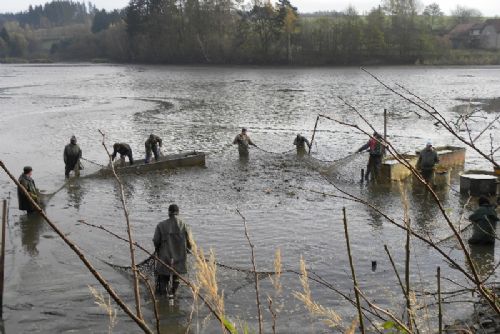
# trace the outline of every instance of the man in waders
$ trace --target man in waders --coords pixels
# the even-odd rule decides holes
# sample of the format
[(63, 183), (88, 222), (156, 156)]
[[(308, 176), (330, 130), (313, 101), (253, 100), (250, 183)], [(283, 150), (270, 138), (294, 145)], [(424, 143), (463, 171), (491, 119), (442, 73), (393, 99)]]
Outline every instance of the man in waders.
[(306, 150), (305, 146), (307, 145), (310, 151), (311, 147), (311, 145), (309, 141), (303, 136), (301, 134), (297, 134), (297, 135), (293, 143), (296, 147), (297, 153), (297, 155), (302, 156), (306, 154)]
[(64, 152), (63, 156), (65, 165), (65, 177), (68, 178), (71, 171), (74, 170), (75, 176), (79, 176), (81, 167), (80, 164), (80, 160), (82, 156), (82, 151), (77, 143), (77, 138), (73, 135), (70, 140), (69, 144), (65, 146)]
[(434, 172), (435, 165), (439, 162), (438, 154), (437, 153), (432, 146), (432, 142), (429, 140), (426, 145), (425, 149), (420, 152), (416, 167), (426, 182), (432, 184), (433, 180)]
[(163, 295), (167, 294), (170, 299), (174, 298), (177, 289), (179, 285), (179, 279), (176, 273), (183, 274), (187, 273), (186, 263), (188, 250), (190, 250), (191, 246), (188, 227), (182, 221), (178, 216), (179, 212), (179, 207), (175, 204), (171, 204), (168, 209), (169, 218), (159, 223), (156, 228), (153, 240), (157, 256), (166, 264), (172, 267), (175, 271), (175, 273), (169, 268), (157, 261), (155, 270), (156, 276), (156, 290), (159, 295)]
[(467, 241), (471, 244), (495, 244), (495, 236), (496, 226), (499, 219), (496, 212), (495, 207), (491, 205), (489, 200), (485, 197), (480, 197), (478, 201), (479, 207), (475, 210), (473, 214), (469, 216), (469, 220), (473, 223), (473, 236)]
[(118, 152), (123, 163), (125, 162), (125, 156), (127, 156), (131, 166), (134, 162), (132, 154), (132, 150), (130, 146), (128, 144), (122, 143), (115, 143), (113, 146), (114, 152), (113, 150), (112, 157), (112, 161), (114, 161)]
[(145, 163), (149, 163), (151, 159), (152, 154), (153, 152), (156, 161), (159, 161), (160, 149), (162, 146), (162, 139), (154, 134), (150, 134), (149, 138), (146, 140), (145, 144), (145, 148), (146, 154)]
[(374, 131), (373, 135), (367, 143), (357, 150), (358, 153), (369, 149), (369, 159), (367, 165), (367, 170), (365, 176), (365, 180), (368, 181), (369, 179), (369, 175), (372, 174), (372, 180), (378, 178), (378, 172), (381, 166), (382, 162), (383, 152), (383, 148), (381, 142), (382, 138), (381, 135)]
[[(39, 197), (39, 192), (32, 177), (32, 167), (26, 166), (23, 171), (23, 174), (19, 177), (18, 181), (27, 191), (32, 199), (38, 204), (40, 204)], [(18, 194), (19, 210), (25, 210), (29, 214), (35, 212), (35, 208), (20, 187), (18, 187)]]
[(236, 136), (233, 142), (233, 145), (238, 145), (238, 149), (240, 158), (248, 158), (249, 156), (249, 147), (250, 145), (256, 147), (256, 146), (252, 141), (247, 134), (247, 129), (243, 127), (241, 133)]

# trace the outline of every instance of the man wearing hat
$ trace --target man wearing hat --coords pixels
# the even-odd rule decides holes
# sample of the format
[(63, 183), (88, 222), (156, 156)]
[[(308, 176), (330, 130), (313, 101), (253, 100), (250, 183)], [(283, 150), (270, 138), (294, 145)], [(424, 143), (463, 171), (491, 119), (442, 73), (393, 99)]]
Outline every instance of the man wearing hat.
[(149, 163), (151, 159), (152, 154), (154, 154), (155, 160), (158, 161), (160, 152), (160, 148), (162, 147), (162, 139), (154, 134), (150, 134), (149, 138), (146, 140), (145, 144), (145, 148), (146, 154), (145, 163)]
[[(167, 293), (169, 298), (173, 299), (179, 284), (179, 279), (176, 274), (183, 274), (187, 273), (187, 268), (186, 263), (188, 250), (191, 250), (191, 245), (188, 226), (184, 224), (180, 218), (178, 218), (179, 208), (176, 204), (171, 204), (168, 209), (169, 218), (159, 223), (156, 228), (153, 240), (156, 255), (164, 263), (171, 267), (170, 268), (162, 264), (157, 262), (155, 270), (156, 278), (156, 290), (159, 295), (163, 295)], [(176, 273), (171, 270), (172, 267)]]
[(416, 169), (420, 172), (425, 181), (432, 183), (434, 172), (435, 165), (439, 162), (439, 158), (437, 153), (434, 149), (430, 140), (428, 140), (425, 149), (420, 152), (418, 160), (416, 165)]
[[(23, 171), (23, 173), (18, 180), (20, 184), (24, 187), (31, 197), (35, 202), (39, 203), (39, 192), (32, 177), (32, 167), (26, 166)], [(18, 194), (19, 210), (25, 210), (29, 214), (35, 212), (35, 208), (20, 187), (18, 187)]]
[(233, 142), (233, 145), (237, 144), (239, 152), (240, 158), (248, 158), (249, 154), (249, 146), (251, 145), (256, 147), (256, 146), (252, 141), (247, 134), (247, 129), (243, 127), (241, 133), (236, 136)]
[(79, 176), (81, 167), (80, 166), (80, 160), (82, 156), (82, 151), (77, 143), (77, 138), (73, 135), (70, 140), (70, 143), (65, 146), (64, 153), (65, 173), (65, 177), (68, 178), (71, 171), (74, 170), (75, 176)]
[(370, 173), (372, 174), (372, 179), (376, 179), (378, 175), (378, 172), (381, 166), (382, 162), (383, 152), (383, 148), (381, 143), (382, 137), (378, 132), (374, 132), (372, 136), (367, 143), (357, 150), (357, 152), (361, 152), (369, 149), (369, 158), (367, 166), (367, 170), (365, 176), (365, 180), (368, 181)]

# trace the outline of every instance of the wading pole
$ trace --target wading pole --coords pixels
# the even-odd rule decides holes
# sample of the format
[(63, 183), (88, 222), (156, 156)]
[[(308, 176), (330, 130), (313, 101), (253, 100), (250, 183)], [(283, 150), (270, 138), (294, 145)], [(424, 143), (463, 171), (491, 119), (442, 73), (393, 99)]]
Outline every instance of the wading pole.
[(315, 134), (317, 127), (320, 116), (318, 115), (316, 120), (312, 136), (308, 154), (310, 155), (311, 154), (311, 150), (312, 146), (315, 136)]
[(442, 320), (442, 308), (441, 289), (441, 271), (439, 266), (438, 265), (437, 272), (437, 279), (438, 299), (438, 313), (439, 329), (438, 333), (441, 334), (443, 333)]
[(4, 266), (5, 260), (4, 262), (5, 256), (5, 235), (7, 219), (7, 201), (3, 200), (2, 226), (1, 244), (0, 257), (0, 319), (3, 319), (3, 301), (4, 281)]
[[(384, 109), (384, 134), (383, 139), (384, 137), (384, 142), (388, 141), (387, 140), (387, 109)], [(383, 153), (385, 156), (385, 145), (383, 149)]]

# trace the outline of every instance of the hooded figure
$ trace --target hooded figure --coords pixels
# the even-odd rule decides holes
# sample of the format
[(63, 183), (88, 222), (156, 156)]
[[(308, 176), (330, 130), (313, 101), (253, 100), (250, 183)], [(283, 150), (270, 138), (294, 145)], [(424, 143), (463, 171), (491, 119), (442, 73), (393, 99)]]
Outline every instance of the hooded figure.
[(80, 160), (82, 156), (82, 151), (77, 143), (77, 138), (73, 135), (70, 140), (69, 144), (65, 146), (63, 157), (64, 157), (65, 169), (65, 177), (68, 178), (71, 171), (74, 170), (75, 176), (79, 176), (81, 167), (80, 164)]
[(372, 179), (378, 177), (378, 171), (381, 167), (383, 154), (383, 148), (381, 143), (382, 137), (378, 132), (374, 132), (372, 136), (367, 143), (357, 150), (357, 152), (361, 152), (369, 149), (369, 158), (367, 166), (367, 170), (365, 176), (365, 180), (368, 181), (370, 173), (372, 174)]
[[(18, 180), (21, 185), (26, 189), (32, 199), (39, 204), (39, 192), (32, 177), (32, 167), (26, 166)], [(21, 188), (18, 187), (18, 194), (19, 210), (25, 210), (29, 214), (34, 212), (36, 210), (32, 204)]]
[(474, 244), (494, 244), (495, 240), (495, 236), (496, 226), (499, 219), (496, 212), (494, 207), (490, 204), (489, 200), (485, 197), (480, 197), (478, 201), (479, 207), (475, 210), (473, 214), (469, 216), (469, 220), (473, 223), (473, 233), (472, 237), (468, 241), (469, 243)]
[(153, 153), (156, 161), (158, 161), (160, 152), (159, 148), (162, 147), (162, 139), (154, 134), (150, 134), (149, 138), (146, 140), (145, 145), (146, 157), (144, 162), (149, 163), (151, 158), (152, 153)]
[[(159, 223), (156, 228), (153, 239), (156, 253), (159, 258), (165, 263), (173, 267), (177, 273), (182, 274), (188, 273), (186, 264), (188, 251), (191, 247), (189, 233), (189, 229), (178, 216), (179, 212), (179, 207), (175, 204), (171, 204), (168, 210), (169, 218)], [(161, 295), (167, 292), (167, 287), (170, 281), (170, 291), (168, 291), (169, 295), (172, 299), (179, 285), (179, 281), (178, 276), (165, 266), (160, 263), (156, 263), (155, 274), (156, 272), (156, 286), (157, 292)]]
[(306, 154), (306, 150), (305, 146), (307, 145), (309, 149), (311, 149), (311, 145), (309, 141), (305, 137), (298, 133), (293, 143), (296, 147), (297, 153), (298, 155), (302, 155)]

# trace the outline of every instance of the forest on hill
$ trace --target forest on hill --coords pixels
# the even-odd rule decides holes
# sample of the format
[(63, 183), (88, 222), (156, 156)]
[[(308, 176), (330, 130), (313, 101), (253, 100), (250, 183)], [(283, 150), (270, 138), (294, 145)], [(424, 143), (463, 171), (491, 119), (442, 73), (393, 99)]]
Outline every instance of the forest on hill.
[(273, 64), (318, 65), (445, 63), (453, 64), (486, 63), (500, 63), (500, 58), (496, 50), (488, 50), (472, 43), (455, 45), (457, 27), (482, 23), (485, 19), (478, 10), (459, 6), (447, 17), (436, 2), (421, 9), (415, 0), (382, 0), (379, 6), (362, 15), (352, 5), (340, 12), (327, 12), (303, 14), (288, 0), (247, 2), (239, 0), (131, 0), (126, 8), (110, 11), (100, 10), (93, 5), (72, 1), (55, 1), (38, 6), (32, 6), (20, 13), (0, 14), (0, 59), (7, 61), (33, 60), (60, 61), (100, 61), (175, 64)]

